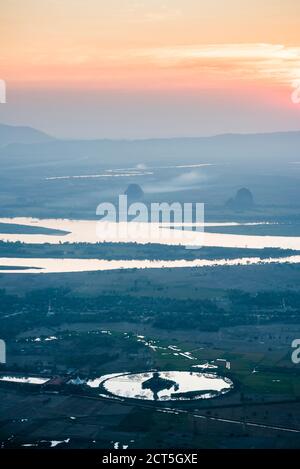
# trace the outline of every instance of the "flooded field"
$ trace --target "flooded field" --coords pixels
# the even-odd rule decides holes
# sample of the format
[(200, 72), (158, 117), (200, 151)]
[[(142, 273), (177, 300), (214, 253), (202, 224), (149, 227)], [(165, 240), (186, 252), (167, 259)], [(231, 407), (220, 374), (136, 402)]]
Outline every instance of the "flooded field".
[(0, 376), (0, 381), (13, 383), (28, 384), (35, 384), (40, 385), (45, 384), (48, 380), (49, 382), (49, 378), (35, 377), (31, 377), (13, 376)]

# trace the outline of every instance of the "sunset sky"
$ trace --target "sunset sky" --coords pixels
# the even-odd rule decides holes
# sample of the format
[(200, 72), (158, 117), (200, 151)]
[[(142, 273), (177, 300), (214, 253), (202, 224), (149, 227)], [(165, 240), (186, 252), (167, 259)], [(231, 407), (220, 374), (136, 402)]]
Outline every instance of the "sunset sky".
[(0, 106), (0, 122), (35, 126), (60, 137), (91, 138), (130, 138), (209, 135), (227, 132), (247, 132), (300, 129), (300, 106), (297, 89), (300, 85), (300, 0), (164, 0), (109, 0), (2, 0), (1, 5), (0, 34), (0, 78), (7, 83), (7, 103)]

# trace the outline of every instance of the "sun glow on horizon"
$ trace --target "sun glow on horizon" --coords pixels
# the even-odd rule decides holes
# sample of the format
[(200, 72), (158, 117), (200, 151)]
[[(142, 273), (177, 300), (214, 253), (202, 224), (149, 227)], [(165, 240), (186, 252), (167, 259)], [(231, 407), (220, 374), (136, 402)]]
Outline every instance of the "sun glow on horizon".
[[(243, 113), (247, 127), (251, 115), (255, 123), (255, 108), (264, 108), (272, 121), (279, 120), (277, 112), (283, 110), (281, 122), (286, 123), (284, 111), (290, 111), (290, 121), (293, 127), (299, 125), (293, 120), (299, 118), (300, 56), (300, 2), (296, 0), (266, 0), (263, 4), (258, 0), (211, 0), (205, 3), (194, 0), (112, 0), (108, 3), (103, 0), (88, 0), (84, 2), (77, 0), (45, 0), (41, 2), (34, 0), (6, 0), (2, 9), (0, 40), (0, 78), (7, 82), (8, 97), (21, 96), (27, 101), (44, 99), (42, 106), (55, 104), (67, 116), (66, 106), (74, 107), (74, 95), (78, 94), (78, 115), (84, 110), (95, 108), (89, 118), (101, 115), (96, 102), (104, 104), (107, 115), (114, 119), (122, 105), (124, 114), (129, 112), (134, 101), (136, 115), (144, 115), (145, 126), (154, 125), (148, 114), (153, 112), (153, 95), (167, 117), (171, 113), (170, 124), (175, 118), (173, 109), (183, 110), (186, 116), (183, 124), (187, 126), (190, 118), (197, 126), (197, 120), (214, 119), (217, 133), (219, 128), (223, 131), (230, 106), (236, 107), (238, 115)], [(216, 109), (224, 117), (222, 122), (215, 114)], [(96, 99), (90, 99), (93, 92)], [(47, 112), (41, 108), (38, 113)]]

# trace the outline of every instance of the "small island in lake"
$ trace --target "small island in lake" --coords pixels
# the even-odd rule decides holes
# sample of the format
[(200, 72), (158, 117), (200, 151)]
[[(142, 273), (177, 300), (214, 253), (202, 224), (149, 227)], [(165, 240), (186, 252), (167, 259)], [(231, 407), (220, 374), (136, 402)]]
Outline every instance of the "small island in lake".
[(150, 389), (152, 392), (155, 400), (158, 400), (158, 393), (164, 389), (168, 390), (174, 387), (175, 391), (179, 389), (179, 386), (175, 381), (160, 377), (158, 372), (154, 372), (152, 377), (142, 383), (142, 389)]

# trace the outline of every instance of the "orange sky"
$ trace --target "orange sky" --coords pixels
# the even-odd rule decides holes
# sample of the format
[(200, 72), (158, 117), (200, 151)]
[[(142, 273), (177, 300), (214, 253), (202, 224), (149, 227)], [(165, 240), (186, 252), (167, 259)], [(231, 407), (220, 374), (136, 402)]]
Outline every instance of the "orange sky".
[(0, 64), (3, 78), (12, 83), (48, 85), (56, 87), (67, 85), (112, 88), (149, 87), (202, 87), (215, 85), (226, 80), (262, 80), (272, 83), (291, 84), (300, 77), (300, 2), (296, 0), (267, 0), (262, 1), (228, 0), (173, 0), (169, 1), (103, 0), (4, 0), (1, 6), (1, 53)]
[[(65, 97), (72, 90), (80, 93), (95, 92), (111, 92), (136, 93), (137, 107), (148, 92), (156, 92), (158, 97), (164, 93), (173, 93), (173, 100), (193, 95), (210, 97), (212, 110), (221, 96), (234, 95), (239, 103), (239, 96), (246, 96), (248, 101), (264, 102), (271, 107), (270, 114), (274, 113), (273, 106), (292, 109), (294, 119), (294, 108), (300, 108), (291, 101), (292, 91), (300, 88), (300, 0), (292, 0), (108, 0), (2, 0), (0, 22), (0, 79), (6, 80), (9, 99), (14, 106), (4, 108), (8, 118), (12, 120), (13, 113), (21, 113), (21, 100), (17, 101), (15, 91), (22, 90), (22, 100), (27, 92), (27, 100), (37, 99), (37, 92), (45, 91), (42, 99), (56, 99), (59, 108), (63, 96), (56, 93), (65, 92)], [(42, 107), (32, 117), (32, 123), (41, 121)], [(145, 104), (138, 112), (147, 112), (149, 105)], [(113, 115), (117, 105), (112, 102)]]

